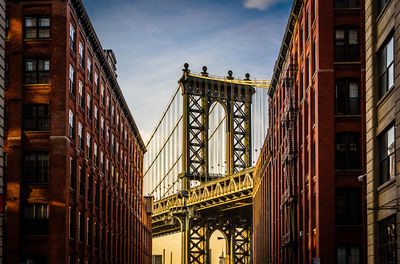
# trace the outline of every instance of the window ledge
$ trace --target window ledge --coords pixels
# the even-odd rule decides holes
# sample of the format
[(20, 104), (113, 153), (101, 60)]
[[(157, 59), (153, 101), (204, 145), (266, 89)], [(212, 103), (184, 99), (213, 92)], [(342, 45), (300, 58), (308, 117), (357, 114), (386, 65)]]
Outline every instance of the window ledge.
[(25, 186), (42, 186), (49, 185), (49, 182), (42, 183), (38, 182), (23, 182), (22, 185)]
[(351, 8), (336, 8), (332, 9), (336, 12), (337, 11), (359, 11), (362, 9), (359, 7), (355, 7)]
[(383, 191), (383, 190), (388, 188), (396, 181), (396, 177), (394, 177), (390, 179), (384, 183), (377, 187), (377, 191), (379, 192)]
[(51, 38), (24, 38), (23, 41), (26, 42), (42, 42), (51, 41)]
[(24, 130), (24, 133), (27, 134), (41, 133), (42, 134), (50, 133), (50, 130)]
[(333, 116), (336, 118), (346, 117), (345, 118), (349, 117), (347, 118), (356, 117), (361, 117), (361, 114), (353, 115), (348, 114), (344, 114), (340, 115), (336, 114)]
[(35, 84), (23, 84), (24, 87), (34, 87), (45, 86), (49, 86), (52, 84), (50, 83), (39, 83)]
[(347, 61), (349, 62), (345, 61), (341, 62), (340, 61), (336, 61), (332, 64), (337, 65), (359, 65), (362, 63), (359, 61)]
[(384, 15), (386, 12), (388, 8), (388, 6), (392, 5), (391, 4), (391, 0), (388, 0), (383, 8), (378, 15), (378, 17), (376, 19), (376, 24), (380, 24), (379, 23), (381, 19)]
[(360, 169), (335, 169), (335, 173), (343, 173), (354, 172), (358, 172), (362, 171), (362, 168), (358, 168)]
[[(378, 109), (382, 103), (383, 104), (391, 95), (395, 89), (394, 84), (393, 86), (389, 88), (385, 94), (378, 100), (377, 104), (376, 105)], [(376, 88), (379, 89), (379, 86)]]

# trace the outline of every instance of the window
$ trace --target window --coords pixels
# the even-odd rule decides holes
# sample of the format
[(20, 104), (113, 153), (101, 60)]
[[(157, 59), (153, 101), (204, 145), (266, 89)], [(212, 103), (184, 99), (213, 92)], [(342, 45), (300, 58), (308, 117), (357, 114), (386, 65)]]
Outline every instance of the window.
[(109, 116), (110, 114), (110, 110), (111, 108), (109, 96), (107, 96), (107, 101), (106, 99), (107, 103), (107, 112)]
[(69, 91), (71, 94), (75, 96), (75, 71), (72, 65), (69, 65)]
[(4, 85), (6, 89), (8, 87), (9, 79), (9, 62), (8, 58), (5, 59), (4, 72)]
[(309, 13), (309, 9), (307, 8), (306, 16), (305, 19), (306, 19), (305, 24), (305, 39), (307, 40), (309, 37), (310, 24)]
[(5, 38), (6, 40), (9, 39), (9, 34), (10, 24), (10, 20), (9, 16), (6, 15), (5, 24)]
[(94, 125), (96, 130), (100, 129), (99, 128), (99, 121), (98, 114), (99, 116), (98, 112), (98, 109), (96, 105), (94, 105)]
[(75, 225), (76, 219), (75, 212), (74, 208), (69, 207), (69, 237), (70, 239), (74, 239), (75, 235), (75, 229), (76, 229)]
[(87, 133), (86, 137), (87, 141), (86, 139), (87, 149), (87, 158), (90, 159), (91, 159), (91, 137), (89, 133)]
[(105, 86), (101, 85), (101, 103), (103, 107), (105, 104), (105, 100), (104, 87)]
[(312, 0), (312, 12), (311, 10), (312, 14), (312, 21), (314, 22), (315, 20), (317, 11), (316, 6), (316, 0)]
[(394, 59), (394, 44), (393, 37), (391, 37), (379, 52), (378, 54), (379, 62), (379, 86), (380, 90), (379, 94), (380, 98), (384, 96), (388, 90), (390, 90), (394, 83), (394, 63), (393, 57)]
[(335, 0), (334, 7), (337, 8), (355, 8), (359, 7), (359, 0)]
[(24, 130), (27, 131), (45, 131), (49, 130), (49, 105), (45, 104), (33, 104), (29, 105), (24, 105)]
[(94, 151), (94, 163), (97, 168), (99, 164), (98, 154), (98, 150), (97, 145), (98, 144), (94, 143), (94, 149), (93, 147)]
[(315, 38), (312, 44), (312, 52), (313, 60), (312, 69), (312, 73), (315, 73), (316, 69), (317, 57), (316, 58), (317, 54), (316, 45), (316, 40)]
[(110, 130), (108, 124), (107, 127), (107, 131), (106, 129), (107, 137), (107, 143), (109, 149), (110, 147)]
[(74, 113), (70, 110), (69, 109), (68, 122), (68, 135), (71, 139), (75, 139), (75, 130)]
[(74, 27), (71, 22), (70, 24), (69, 37), (69, 44), (71, 51), (75, 52), (75, 46), (74, 48), (75, 40), (75, 31)]
[(385, 6), (388, 1), (389, 0), (380, 0), (376, 1), (378, 2), (378, 13), (379, 13), (383, 10)]
[(85, 195), (85, 172), (84, 167), (83, 169), (80, 165), (79, 168), (79, 180), (80, 194), (83, 198)]
[(79, 53), (79, 65), (82, 66), (80, 67), (84, 69), (84, 48), (81, 42), (79, 41), (78, 49)]
[(387, 129), (380, 135), (378, 140), (379, 142), (379, 148), (380, 154), (379, 152), (380, 161), (379, 165), (380, 169), (380, 184), (384, 183), (395, 176), (395, 129), (393, 125)]
[(120, 143), (116, 142), (116, 158), (119, 163), (119, 144)]
[(84, 143), (83, 132), (83, 127), (81, 123), (79, 121), (78, 124), (78, 145), (79, 149), (83, 150)]
[(76, 169), (74, 160), (71, 156), (70, 158), (70, 188), (74, 190), (75, 190), (76, 186)]
[(27, 39), (46, 39), (50, 38), (50, 17), (46, 16), (26, 16), (24, 20), (24, 38)]
[(91, 99), (91, 98), (89, 94), (87, 94), (87, 114), (88, 120), (91, 120), (92, 119), (91, 115), (92, 116)]
[(48, 217), (49, 219), (48, 204), (42, 204), (36, 203), (38, 204), (27, 204), (23, 206), (23, 230), (25, 235), (48, 235)]
[(379, 263), (393, 264), (397, 263), (396, 244), (397, 235), (396, 232), (396, 216), (392, 215), (378, 222), (379, 240)]
[(358, 28), (351, 26), (347, 26), (345, 27), (335, 28), (335, 61), (339, 62), (358, 61), (359, 59), (359, 47)]
[(360, 115), (360, 108), (359, 85), (359, 81), (351, 79), (340, 79), (336, 81), (335, 90), (335, 115)]
[(90, 174), (88, 174), (88, 201), (91, 202), (92, 202), (93, 190), (93, 176)]
[(81, 109), (83, 110), (84, 108), (84, 90), (82, 82), (79, 79), (78, 95), (78, 103)]
[(49, 66), (50, 64), (49, 59), (43, 58), (45, 59), (29, 58), (25, 60), (25, 67), (24, 80), (25, 84), (45, 84), (49, 83)]
[(337, 259), (336, 263), (339, 264), (360, 264), (361, 262), (361, 256), (360, 247), (358, 246), (338, 246), (336, 250), (336, 255)]
[(79, 211), (79, 215), (78, 222), (79, 220), (78, 228), (79, 238), (79, 242), (83, 243), (84, 241), (84, 224), (85, 226), (84, 215), (80, 212)]
[(335, 213), (336, 217), (336, 225), (361, 225), (361, 219), (362, 221), (361, 212), (362, 212), (361, 205), (361, 190), (358, 188), (352, 188), (340, 188), (336, 190)]
[(94, 79), (95, 83), (95, 92), (98, 96), (99, 92), (99, 80), (97, 72), (94, 73), (95, 77), (95, 81)]
[(104, 119), (103, 115), (102, 117), (101, 115), (101, 136), (104, 141), (105, 134)]
[(360, 144), (360, 134), (352, 132), (345, 132), (343, 133), (337, 133), (335, 137), (336, 146), (335, 157), (335, 169), (361, 169)]
[(100, 156), (100, 163), (101, 171), (104, 175), (105, 171), (104, 160), (104, 155), (103, 151), (101, 151)]
[(302, 54), (303, 48), (303, 28), (301, 25), (299, 33), (299, 47), (300, 45), (299, 49), (301, 55)]
[(110, 107), (112, 108), (111, 113), (111, 117), (112, 125), (116, 124), (115, 123), (115, 111), (114, 106)]
[(309, 56), (308, 54), (306, 59), (305, 74), (305, 89), (307, 89), (310, 83), (309, 79), (311, 78), (309, 78), (310, 72), (310, 63)]
[(92, 64), (90, 59), (88, 57), (87, 62), (87, 78), (91, 84), (92, 81)]
[(23, 168), (24, 182), (29, 183), (48, 183), (49, 167), (49, 159), (48, 152), (32, 152), (28, 153), (25, 153), (23, 159)]

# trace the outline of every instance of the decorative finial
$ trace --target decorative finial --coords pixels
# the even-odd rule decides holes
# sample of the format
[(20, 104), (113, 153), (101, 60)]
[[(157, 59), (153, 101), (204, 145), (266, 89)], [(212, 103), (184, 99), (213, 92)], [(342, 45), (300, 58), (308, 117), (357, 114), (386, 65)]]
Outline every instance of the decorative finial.
[(205, 66), (202, 67), (203, 72), (201, 72), (201, 75), (204, 76), (208, 76), (207, 69), (207, 67)]
[(250, 79), (250, 74), (248, 73), (246, 73), (245, 76), (246, 79), (244, 80), (250, 80), (249, 77)]
[(188, 63), (184, 63), (184, 67), (183, 71), (186, 72), (190, 72), (189, 68), (189, 64)]
[(230, 70), (229, 69), (227, 79), (232, 80), (234, 79), (232, 75), (233, 75), (233, 72)]

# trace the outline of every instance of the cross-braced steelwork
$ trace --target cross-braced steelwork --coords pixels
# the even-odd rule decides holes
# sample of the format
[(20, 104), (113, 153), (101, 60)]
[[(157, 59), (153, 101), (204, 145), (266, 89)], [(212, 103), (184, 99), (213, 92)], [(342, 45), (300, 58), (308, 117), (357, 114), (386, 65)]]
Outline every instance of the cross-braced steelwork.
[[(235, 80), (230, 70), (226, 79), (210, 77), (205, 66), (201, 75), (192, 74), (185, 63), (183, 75), (179, 81), (179, 87), (175, 92), (147, 145), (148, 155), (145, 159), (145, 192), (155, 197), (153, 220), (153, 236), (161, 236), (176, 232), (182, 232), (182, 264), (193, 263), (197, 264), (210, 263), (210, 237), (215, 230), (222, 231), (227, 242), (227, 263), (252, 263), (252, 246), (251, 209), (253, 181), (252, 157), (257, 158), (257, 152), (261, 147), (266, 134), (267, 81), (251, 81), (247, 73), (245, 80)], [(259, 85), (264, 88), (254, 88)], [(251, 120), (257, 120), (254, 125)]]

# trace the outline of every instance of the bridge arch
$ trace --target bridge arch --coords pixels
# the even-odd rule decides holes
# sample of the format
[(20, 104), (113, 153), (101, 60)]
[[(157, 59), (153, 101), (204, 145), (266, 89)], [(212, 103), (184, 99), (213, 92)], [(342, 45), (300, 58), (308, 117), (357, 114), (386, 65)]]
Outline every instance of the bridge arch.
[(226, 259), (227, 257), (227, 250), (229, 247), (229, 241), (225, 233), (223, 232), (219, 229), (214, 229), (210, 235), (209, 240), (209, 244), (211, 251), (210, 250), (211, 253), (209, 257), (210, 261), (209, 263), (212, 264), (219, 264), (219, 258), (223, 255)]

